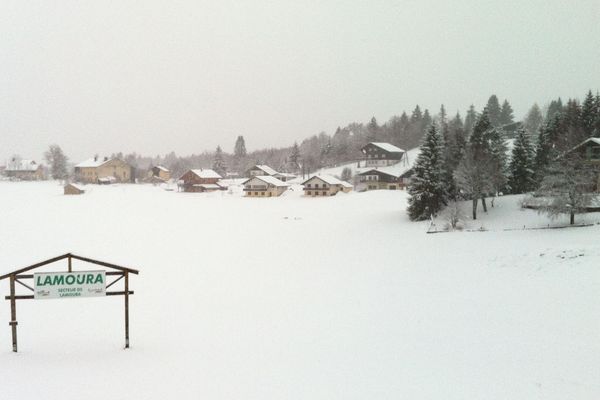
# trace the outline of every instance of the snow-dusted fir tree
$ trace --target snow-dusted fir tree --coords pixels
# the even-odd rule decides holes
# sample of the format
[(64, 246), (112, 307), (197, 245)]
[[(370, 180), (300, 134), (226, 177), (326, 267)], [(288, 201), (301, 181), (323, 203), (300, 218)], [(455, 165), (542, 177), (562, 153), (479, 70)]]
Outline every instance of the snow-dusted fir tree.
[(533, 157), (534, 153), (533, 148), (529, 140), (529, 136), (526, 132), (524, 128), (520, 128), (517, 132), (512, 151), (509, 169), (509, 179), (508, 183), (512, 194), (525, 193), (535, 189)]
[(494, 186), (490, 177), (490, 143), (488, 131), (492, 129), (487, 112), (486, 108), (476, 122), (467, 144), (465, 154), (454, 174), (457, 187), (462, 197), (473, 201), (473, 219), (476, 219), (477, 204), (480, 198), (485, 212), (487, 209), (485, 198), (489, 193), (493, 192)]
[(50, 165), (50, 172), (53, 179), (58, 179), (62, 180), (68, 178), (67, 163), (68, 159), (61, 149), (58, 145), (55, 144), (50, 146), (48, 150), (44, 154), (46, 162)]
[(492, 208), (494, 205), (494, 200), (496, 196), (505, 190), (507, 182), (507, 148), (505, 143), (503, 131), (499, 128), (494, 128), (486, 132), (485, 136), (488, 141), (489, 153), (487, 156), (487, 169), (488, 179), (490, 180), (492, 200)]
[(212, 169), (220, 175), (224, 177), (225, 177), (227, 168), (223, 157), (223, 152), (220, 146), (217, 146), (215, 154), (213, 161)]
[(575, 215), (586, 212), (586, 208), (593, 202), (597, 195), (593, 190), (593, 186), (595, 182), (595, 175), (591, 169), (582, 158), (581, 154), (577, 150), (569, 152), (554, 160), (549, 164), (539, 189), (537, 191), (537, 195), (543, 202), (538, 211), (548, 214), (552, 219), (564, 214), (570, 215), (570, 225), (575, 224)]
[(446, 199), (443, 181), (443, 150), (441, 144), (441, 139), (437, 132), (435, 125), (432, 124), (429, 128), (420, 147), (421, 151), (415, 162), (413, 178), (408, 190), (410, 196), (409, 200), (408, 213), (411, 220), (425, 220), (438, 213), (445, 204)]

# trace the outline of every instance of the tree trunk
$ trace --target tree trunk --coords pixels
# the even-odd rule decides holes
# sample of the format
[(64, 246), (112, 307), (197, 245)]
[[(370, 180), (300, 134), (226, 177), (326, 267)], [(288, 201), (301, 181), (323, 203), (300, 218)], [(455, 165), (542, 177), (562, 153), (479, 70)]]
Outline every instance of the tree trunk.
[(491, 207), (494, 208), (494, 205), (496, 196), (494, 195), (491, 200)]
[(478, 202), (477, 198), (474, 198), (472, 201), (472, 212), (473, 220), (476, 220), (477, 216), (476, 211), (477, 213), (477, 202)]
[(574, 225), (575, 221), (575, 215), (572, 211), (570, 214), (570, 224), (573, 225)]
[(484, 196), (481, 198), (483, 210), (485, 212), (487, 212), (487, 208), (486, 199)]

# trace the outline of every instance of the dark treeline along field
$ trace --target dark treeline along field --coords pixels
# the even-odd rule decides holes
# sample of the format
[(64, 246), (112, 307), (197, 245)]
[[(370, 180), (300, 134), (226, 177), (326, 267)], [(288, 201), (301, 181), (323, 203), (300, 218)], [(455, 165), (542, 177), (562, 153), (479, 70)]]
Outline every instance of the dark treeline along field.
[[(473, 115), (472, 124), (469, 113), (463, 123), (458, 116), (450, 120), (441, 112), (437, 121), (430, 125), (420, 146), (421, 151), (415, 162), (413, 179), (409, 187), (410, 198), (408, 212), (412, 220), (424, 220), (436, 215), (448, 205), (453, 205), (458, 200), (472, 200), (472, 218), (477, 219), (477, 209), (479, 200), (485, 213), (487, 209), (486, 197), (491, 197), (493, 207), (494, 197), (504, 193), (533, 193), (535, 208), (554, 217), (564, 214), (570, 215), (570, 223), (574, 224), (575, 214), (586, 213), (596, 197), (597, 177), (600, 170), (594, 162), (587, 162), (583, 147), (578, 146), (588, 138), (600, 136), (600, 95), (589, 90), (582, 103), (571, 98), (564, 105), (561, 99), (551, 101), (543, 114), (536, 104), (531, 109), (522, 123), (513, 123), (511, 118), (504, 118), (513, 113), (503, 113), (509, 106), (506, 101), (499, 111), (497, 100), (493, 95), (481, 114)], [(509, 152), (507, 138), (514, 138)]]
[[(266, 164), (282, 172), (309, 174), (321, 168), (334, 166), (362, 159), (360, 148), (370, 141), (388, 142), (406, 150), (414, 148), (420, 145), (429, 126), (445, 124), (447, 130), (444, 134), (453, 141), (468, 140), (476, 122), (483, 112), (471, 105), (463, 116), (458, 112), (452, 115), (448, 115), (443, 104), (437, 113), (433, 114), (417, 105), (410, 113), (405, 112), (391, 117), (387, 122), (381, 123), (374, 117), (366, 123), (352, 122), (343, 127), (338, 127), (333, 134), (322, 132), (283, 148), (266, 148), (247, 152), (244, 136), (232, 137), (230, 143), (223, 143), (214, 150), (190, 155), (178, 155), (173, 152), (153, 157), (141, 155), (135, 152), (126, 154), (117, 151), (110, 156), (123, 159), (135, 168), (137, 178), (144, 179), (147, 169), (155, 165), (164, 165), (172, 171), (172, 176), (177, 177), (190, 168), (212, 168), (221, 174), (232, 173), (243, 174), (245, 170), (255, 164)], [(512, 108), (507, 99), (501, 103), (496, 95), (491, 95), (485, 108), (491, 125), (498, 128), (504, 138), (512, 138), (517, 134), (518, 128), (522, 126), (531, 139), (535, 143), (539, 129), (557, 113), (565, 108), (582, 107), (577, 100), (570, 100), (564, 105), (560, 99), (550, 101), (542, 108), (535, 103), (522, 121), (515, 121)], [(597, 97), (591, 96), (596, 101)]]

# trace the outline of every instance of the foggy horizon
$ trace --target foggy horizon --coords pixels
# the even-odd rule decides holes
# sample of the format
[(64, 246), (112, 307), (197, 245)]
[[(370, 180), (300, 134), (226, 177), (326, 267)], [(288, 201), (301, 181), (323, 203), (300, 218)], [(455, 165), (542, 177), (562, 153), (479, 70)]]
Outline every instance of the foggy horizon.
[(600, 90), (600, 77), (596, 71), (600, 62), (600, 4), (591, 0), (575, 4), (559, 1), (484, 3), (467, 0), (455, 5), (437, 1), (361, 2), (350, 4), (328, 1), (311, 4), (208, 2), (186, 1), (165, 5), (158, 1), (82, 4), (73, 2), (26, 4), (10, 1), (0, 4), (0, 44), (2, 95), (0, 99), (0, 165), (13, 154), (40, 162), (49, 144), (59, 144), (73, 164), (96, 155), (103, 156), (118, 152), (156, 156), (175, 151), (179, 156), (212, 151), (218, 146), (231, 153), (236, 137), (243, 134), (249, 151), (269, 147), (285, 147), (323, 131), (332, 135), (336, 128), (352, 122), (366, 123), (373, 116), (382, 124), (405, 111), (409, 114), (417, 104), (435, 116), (443, 103), (449, 115), (464, 113), (472, 103), (480, 112), (492, 93), (510, 102), (519, 121), (535, 102), (541, 107), (557, 97), (581, 99), (588, 90)]

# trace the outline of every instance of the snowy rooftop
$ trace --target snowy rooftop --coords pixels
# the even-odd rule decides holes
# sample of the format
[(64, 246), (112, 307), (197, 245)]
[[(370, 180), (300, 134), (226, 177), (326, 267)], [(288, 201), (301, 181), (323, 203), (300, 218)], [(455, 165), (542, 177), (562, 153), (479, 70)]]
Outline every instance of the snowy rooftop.
[(373, 145), (382, 149), (388, 152), (398, 153), (399, 152), (405, 152), (404, 150), (400, 148), (389, 143), (383, 142), (370, 142), (369, 144)]
[(320, 179), (326, 183), (332, 185), (341, 185), (345, 187), (351, 187), (353, 186), (348, 183), (343, 181), (333, 176), (325, 174), (326, 175), (315, 175), (310, 178), (303, 183), (303, 184), (314, 178), (316, 178)]
[(104, 158), (94, 157), (96, 158), (91, 158), (84, 161), (74, 166), (77, 167), (82, 168), (97, 167), (105, 163), (110, 160), (104, 160)]
[(274, 169), (267, 165), (255, 165), (255, 168), (257, 168), (269, 175), (274, 175), (278, 173), (278, 172), (274, 170)]
[(222, 178), (218, 173), (211, 169), (192, 169), (191, 171), (196, 175), (201, 178), (207, 179), (211, 178), (215, 178), (219, 179)]
[(251, 178), (244, 182), (245, 185), (248, 182), (253, 179), (257, 179), (262, 181), (268, 184), (270, 184), (277, 187), (284, 187), (289, 186), (288, 184), (272, 176), (256, 176), (252, 178)]
[(165, 167), (158, 165), (160, 166), (157, 166), (155, 167), (163, 171), (168, 172), (169, 170)]
[(7, 162), (6, 171), (36, 171), (39, 167), (39, 166), (35, 161), (31, 160), (16, 160), (14, 161)]

